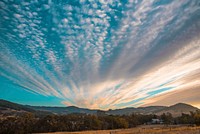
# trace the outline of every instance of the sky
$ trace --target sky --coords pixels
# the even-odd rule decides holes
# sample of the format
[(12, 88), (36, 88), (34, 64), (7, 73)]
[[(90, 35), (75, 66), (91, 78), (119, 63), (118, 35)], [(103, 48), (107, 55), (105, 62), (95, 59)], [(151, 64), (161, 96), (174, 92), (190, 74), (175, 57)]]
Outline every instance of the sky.
[(95, 0), (33, 0), (29, 1), (17, 0), (0, 0), (0, 98), (22, 104), (50, 106), (74, 106), (93, 109), (115, 109), (129, 107), (134, 107), (156, 105), (170, 105), (181, 102), (190, 104), (200, 108), (200, 0), (194, 0)]

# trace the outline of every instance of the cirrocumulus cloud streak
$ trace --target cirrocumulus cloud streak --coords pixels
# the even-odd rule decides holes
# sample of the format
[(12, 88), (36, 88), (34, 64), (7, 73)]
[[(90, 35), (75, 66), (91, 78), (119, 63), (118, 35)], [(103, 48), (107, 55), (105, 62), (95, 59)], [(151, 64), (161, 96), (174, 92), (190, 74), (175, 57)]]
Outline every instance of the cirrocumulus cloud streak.
[[(157, 104), (168, 98), (166, 105), (174, 103), (174, 101), (182, 101), (200, 106), (199, 90), (200, 86), (200, 4), (199, 0), (131, 0), (127, 1), (111, 0), (106, 0), (92, 1), (88, 0), (62, 1), (51, 1), (51, 0), (40, 2), (36, 0), (29, 1), (12, 1), (2, 0), (0, 4), (0, 71), (1, 81), (20, 89), (44, 96), (53, 96), (61, 100), (60, 103), (82, 107), (104, 109)], [(180, 96), (178, 99), (176, 95)]]

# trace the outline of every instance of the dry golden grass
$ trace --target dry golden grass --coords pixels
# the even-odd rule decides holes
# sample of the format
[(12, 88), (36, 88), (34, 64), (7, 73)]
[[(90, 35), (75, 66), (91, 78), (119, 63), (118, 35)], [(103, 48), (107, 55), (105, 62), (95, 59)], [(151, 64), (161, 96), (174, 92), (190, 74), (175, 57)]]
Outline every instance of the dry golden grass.
[(200, 127), (196, 127), (180, 126), (172, 126), (154, 125), (146, 125), (144, 126), (140, 126), (135, 128), (127, 129), (108, 130), (106, 130), (91, 131), (73, 132), (57, 132), (54, 134), (200, 134)]

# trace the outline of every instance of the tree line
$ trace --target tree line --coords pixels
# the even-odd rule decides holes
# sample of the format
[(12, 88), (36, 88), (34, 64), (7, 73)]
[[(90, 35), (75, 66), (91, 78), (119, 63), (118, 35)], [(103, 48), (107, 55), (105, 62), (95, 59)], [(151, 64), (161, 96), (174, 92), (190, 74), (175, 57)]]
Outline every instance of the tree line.
[(139, 114), (123, 115), (122, 116), (116, 115), (94, 115), (80, 114), (58, 115), (48, 115), (44, 117), (36, 117), (34, 114), (30, 113), (23, 114), (22, 116), (9, 117), (5, 117), (0, 119), (0, 133), (3, 134), (13, 134), (17, 133), (21, 134), (26, 133), (50, 132), (69, 131), (73, 131), (96, 130), (105, 130), (109, 129), (130, 128), (135, 127), (138, 125), (151, 123), (152, 118), (153, 119), (162, 119), (164, 124), (193, 124), (200, 125), (200, 111), (195, 111), (197, 112), (192, 112), (189, 114), (182, 114), (182, 115), (178, 117), (173, 117), (170, 113), (159, 115), (161, 116), (153, 115), (143, 115)]

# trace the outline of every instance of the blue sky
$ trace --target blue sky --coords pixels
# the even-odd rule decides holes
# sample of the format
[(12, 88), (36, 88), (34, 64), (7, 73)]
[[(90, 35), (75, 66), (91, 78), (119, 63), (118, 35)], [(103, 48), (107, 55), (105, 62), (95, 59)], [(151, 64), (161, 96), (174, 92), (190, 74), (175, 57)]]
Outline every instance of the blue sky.
[[(165, 0), (125, 0), (121, 1), (117, 0), (105, 0), (93, 1), (89, 0), (59, 1), (46, 0), (42, 1), (12, 1), (2, 0), (0, 3), (0, 89), (0, 98), (23, 104), (53, 106), (73, 106), (104, 109), (129, 107), (134, 106), (159, 105), (169, 105), (180, 102), (188, 103), (200, 107), (199, 91), (200, 83), (200, 13), (200, 2), (197, 0), (185, 0), (181, 1)], [(163, 101), (169, 98), (168, 101)], [(174, 97), (176, 95), (180, 97)]]

